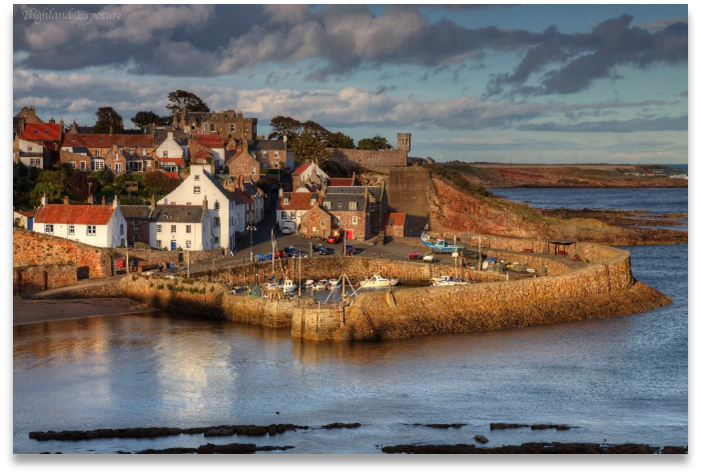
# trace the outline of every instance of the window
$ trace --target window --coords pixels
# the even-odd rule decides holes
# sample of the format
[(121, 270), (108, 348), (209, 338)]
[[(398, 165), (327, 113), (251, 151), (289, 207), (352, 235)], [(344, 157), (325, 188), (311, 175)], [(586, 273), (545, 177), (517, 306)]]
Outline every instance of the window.
[(267, 159), (268, 157), (268, 153), (267, 151), (263, 151), (262, 155), (263, 157), (263, 158)]
[(72, 168), (75, 169), (76, 169), (76, 162), (74, 161), (70, 161), (69, 163)]
[(124, 235), (124, 224), (120, 224), (120, 235)]
[(126, 239), (122, 238), (120, 240), (120, 244), (123, 248), (125, 245), (125, 240)]
[(339, 210), (343, 208), (343, 203), (341, 202), (340, 201), (337, 205), (337, 207)]
[(186, 233), (188, 233), (188, 234), (192, 232), (192, 226), (190, 225), (186, 225)]
[(274, 156), (275, 158), (279, 158), (279, 152), (275, 151), (277, 152), (274, 152)]
[(185, 246), (187, 249), (191, 249), (191, 242), (190, 240), (186, 240), (185, 245)]
[(95, 236), (96, 234), (96, 225), (87, 225), (87, 235), (90, 236)]
[[(123, 154), (124, 152), (124, 148), (122, 147), (118, 147), (119, 154)], [(117, 153), (115, 153), (115, 160), (117, 157)]]
[(375, 210), (375, 203), (370, 203), (369, 206), (369, 210), (370, 212), (374, 212)]
[(200, 194), (200, 186), (194, 186), (193, 189), (193, 193), (196, 194)]
[(41, 159), (37, 159), (31, 158), (30, 161), (30, 166), (33, 167), (39, 167), (41, 164)]
[(295, 215), (295, 211), (290, 211), (290, 218), (295, 218), (296, 214)]
[(289, 198), (285, 197), (284, 199), (283, 197), (283, 204), (289, 204)]
[(75, 225), (68, 225), (68, 234), (70, 235), (74, 235), (75, 233)]
[(323, 206), (328, 209), (332, 208), (331, 207), (331, 202), (325, 201), (324, 203), (323, 201)]
[(45, 227), (45, 233), (48, 234), (53, 234), (54, 232), (54, 225), (52, 224), (45, 224), (44, 229)]
[(229, 227), (230, 227), (234, 226), (233, 219), (233, 217), (230, 217), (229, 220)]
[(130, 155), (134, 155), (135, 153), (135, 149), (134, 147), (130, 147), (129, 150)]
[(177, 227), (176, 225), (171, 225), (171, 233), (176, 233)]
[(246, 128), (246, 132), (249, 132), (249, 128)]
[(99, 156), (99, 149), (95, 149), (94, 154), (94, 155)]
[(28, 150), (30, 153), (33, 149), (31, 145), (28, 145)]
[(195, 125), (194, 125), (189, 126), (191, 127), (191, 131), (195, 131)]
[(232, 132), (232, 133), (236, 131), (236, 127), (235, 124), (231, 124), (230, 127), (230, 132)]
[(219, 217), (214, 217), (213, 220), (213, 227), (216, 228), (220, 227), (220, 221)]
[(142, 158), (143, 157), (147, 156), (147, 148), (142, 148), (141, 151)]
[(122, 171), (122, 164), (120, 163), (116, 163), (115, 166), (115, 172), (117, 173), (121, 173)]
[(357, 225), (359, 220), (357, 216), (353, 216), (352, 219), (352, 223), (353, 225)]
[(215, 132), (215, 126), (216, 125), (212, 124), (210, 126), (210, 132)]
[(45, 129), (45, 134), (49, 135), (47, 134), (49, 133), (48, 129)]
[(281, 217), (282, 219), (286, 219), (287, 217), (287, 213), (284, 211), (281, 212)]
[(269, 168), (268, 167), (268, 163), (267, 162), (263, 162), (262, 164), (262, 168), (265, 169)]
[(316, 203), (316, 198), (311, 198), (311, 203), (312, 205)]
[(200, 180), (200, 176), (199, 175), (195, 175), (194, 178), (195, 181), (199, 181)]
[(140, 221), (136, 220), (134, 222), (134, 230), (139, 230), (139, 222)]
[(86, 172), (86, 163), (85, 161), (81, 161), (80, 164), (80, 170), (84, 172), (85, 170)]
[(104, 169), (104, 161), (102, 160), (92, 160), (91, 166), (93, 171), (99, 171)]
[(349, 210), (357, 210), (357, 202), (349, 202)]
[[(162, 231), (162, 226), (161, 224), (157, 224), (156, 229), (157, 233), (163, 232)], [(160, 249), (160, 246), (159, 247)]]
[(341, 224), (340, 219), (340, 217), (334, 217), (335, 221), (336, 226), (337, 225), (340, 225)]
[(75, 136), (71, 137), (71, 140), (74, 141), (75, 141)]
[(134, 242), (138, 242), (139, 240), (139, 234), (134, 234)]
[(157, 240), (156, 243), (156, 247), (157, 249), (161, 249), (162, 247), (162, 242), (161, 240)]
[(161, 155), (165, 158), (169, 157), (168, 156), (168, 150), (163, 150), (162, 154), (164, 155)]
[(219, 238), (218, 236), (214, 236), (213, 241), (215, 245), (218, 244), (219, 244)]
[(324, 226), (326, 225), (326, 220), (324, 219), (321, 220), (321, 225)]
[(219, 210), (220, 208), (220, 206), (219, 201), (215, 201), (214, 208), (215, 210)]
[(256, 168), (254, 167), (252, 167), (252, 174), (255, 175), (256, 173)]
[(193, 204), (191, 202), (187, 202), (187, 203), (185, 204), (189, 206)]

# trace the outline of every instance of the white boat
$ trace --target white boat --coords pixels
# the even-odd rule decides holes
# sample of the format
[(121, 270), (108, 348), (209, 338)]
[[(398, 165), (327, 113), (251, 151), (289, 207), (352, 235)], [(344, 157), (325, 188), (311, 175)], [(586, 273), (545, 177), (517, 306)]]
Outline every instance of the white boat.
[(293, 280), (287, 279), (283, 282), (282, 286), (283, 292), (287, 294), (288, 293), (292, 293), (297, 289), (297, 285), (295, 284), (294, 284)]
[(446, 286), (465, 285), (470, 283), (457, 279), (456, 279), (451, 276), (444, 275), (439, 278), (432, 278), (432, 286)]
[(314, 287), (315, 283), (315, 281), (310, 279), (308, 280), (307, 280), (302, 284), (302, 288), (305, 289), (309, 289)]
[(338, 287), (341, 283), (341, 278), (337, 278), (339, 279), (332, 279), (328, 280), (328, 288), (331, 289)]
[(272, 290), (274, 289), (278, 289), (282, 288), (282, 284), (276, 282), (266, 283), (266, 289)]
[(396, 279), (390, 279), (384, 278), (378, 275), (375, 275), (371, 278), (367, 278), (360, 283), (361, 288), (386, 288), (397, 285), (399, 281)]
[(317, 290), (324, 290), (327, 288), (328, 284), (328, 280), (323, 279), (313, 283), (312, 289)]

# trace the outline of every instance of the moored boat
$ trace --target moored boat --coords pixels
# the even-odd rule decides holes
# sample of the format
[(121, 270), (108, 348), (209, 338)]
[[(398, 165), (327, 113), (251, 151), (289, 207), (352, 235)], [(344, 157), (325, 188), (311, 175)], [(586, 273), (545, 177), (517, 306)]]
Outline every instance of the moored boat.
[(328, 280), (324, 279), (317, 281), (313, 283), (312, 289), (317, 290), (323, 290), (327, 288), (328, 284)]
[(460, 279), (456, 279), (451, 276), (444, 275), (439, 278), (432, 278), (432, 286), (446, 286), (465, 285), (469, 283)]
[(437, 253), (452, 253), (464, 249), (464, 247), (460, 245), (450, 245), (442, 236), (438, 238), (435, 242), (430, 241), (431, 239), (427, 233), (423, 233), (420, 238), (421, 242), (426, 246), (427, 246)]
[(375, 275), (372, 277), (366, 279), (360, 282), (360, 288), (385, 288), (397, 285), (399, 281), (396, 279), (391, 279), (385, 278), (379, 275)]

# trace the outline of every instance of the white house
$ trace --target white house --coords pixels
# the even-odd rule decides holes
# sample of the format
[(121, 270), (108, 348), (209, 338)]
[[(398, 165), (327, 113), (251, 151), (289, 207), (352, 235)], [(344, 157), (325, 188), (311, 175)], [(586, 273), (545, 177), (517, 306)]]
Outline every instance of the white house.
[(276, 223), (279, 229), (286, 233), (295, 233), (301, 222), (302, 216), (310, 210), (319, 199), (319, 193), (315, 192), (284, 192), (280, 188), (279, 199), (276, 214)]
[(49, 168), (51, 164), (48, 151), (42, 144), (28, 141), (19, 138), (18, 143), (18, 147), (17, 162), (21, 162), (28, 167), (34, 167), (43, 169), (45, 168)]
[(206, 250), (220, 247), (215, 244), (211, 232), (212, 218), (207, 207), (206, 197), (202, 205), (156, 205), (149, 219), (149, 244), (152, 248), (173, 250)]
[(223, 247), (231, 250), (235, 250), (235, 232), (243, 232), (246, 227), (246, 207), (231, 192), (227, 191), (207, 169), (208, 167), (202, 165), (192, 164), (190, 168), (190, 175), (173, 191), (157, 203), (164, 205), (202, 205), (206, 201), (211, 218), (212, 226), (207, 226), (208, 233), (212, 234), (213, 248)]
[(185, 169), (188, 158), (187, 147), (183, 147), (173, 136), (173, 132), (168, 130), (166, 139), (156, 148), (156, 155), (160, 168), (168, 172), (181, 172)]
[(63, 204), (49, 204), (45, 195), (42, 200), (42, 205), (34, 221), (33, 231), (49, 235), (70, 239), (98, 247), (109, 248), (126, 245), (126, 221), (120, 210), (118, 200), (114, 200), (112, 205), (69, 205), (67, 196)]
[(33, 228), (33, 223), (37, 213), (37, 210), (21, 210), (13, 211), (13, 219), (14, 225), (25, 229), (31, 231)]
[(306, 191), (307, 189), (300, 190), (304, 187), (304, 184), (311, 184), (319, 186), (328, 181), (329, 177), (319, 166), (314, 163), (305, 163), (297, 168), (292, 174), (293, 191)]

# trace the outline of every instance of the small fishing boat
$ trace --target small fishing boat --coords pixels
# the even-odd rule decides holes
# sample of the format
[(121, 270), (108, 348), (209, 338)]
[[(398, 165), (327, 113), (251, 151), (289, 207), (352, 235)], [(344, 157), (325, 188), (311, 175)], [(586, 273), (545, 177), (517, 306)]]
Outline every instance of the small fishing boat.
[(432, 278), (432, 286), (448, 286), (465, 285), (469, 283), (460, 279), (456, 279), (451, 276), (444, 275), (439, 278)]
[(287, 279), (283, 281), (282, 288), (284, 293), (289, 294), (287, 293), (292, 293), (297, 289), (297, 285), (295, 284), (294, 284), (293, 280)]
[(312, 289), (317, 290), (324, 290), (327, 288), (328, 284), (328, 280), (324, 279), (317, 281), (313, 283)]
[(459, 245), (450, 245), (442, 236), (438, 238), (435, 242), (430, 241), (431, 239), (427, 233), (423, 233), (420, 238), (421, 242), (426, 246), (430, 248), (436, 253), (452, 253), (464, 249), (464, 247)]
[(362, 288), (386, 288), (397, 285), (399, 281), (396, 279), (389, 279), (382, 277), (379, 275), (375, 275), (371, 278), (367, 278), (359, 283)]
[(265, 288), (271, 290), (275, 289), (279, 289), (282, 288), (282, 284), (277, 282), (270, 282), (265, 285), (267, 287)]
[(341, 278), (336, 278), (338, 279), (332, 279), (328, 280), (328, 284), (327, 288), (329, 289), (333, 289), (337, 287), (341, 284)]
[(310, 289), (314, 287), (315, 281), (310, 279), (308, 279), (302, 284), (302, 288), (305, 289)]

